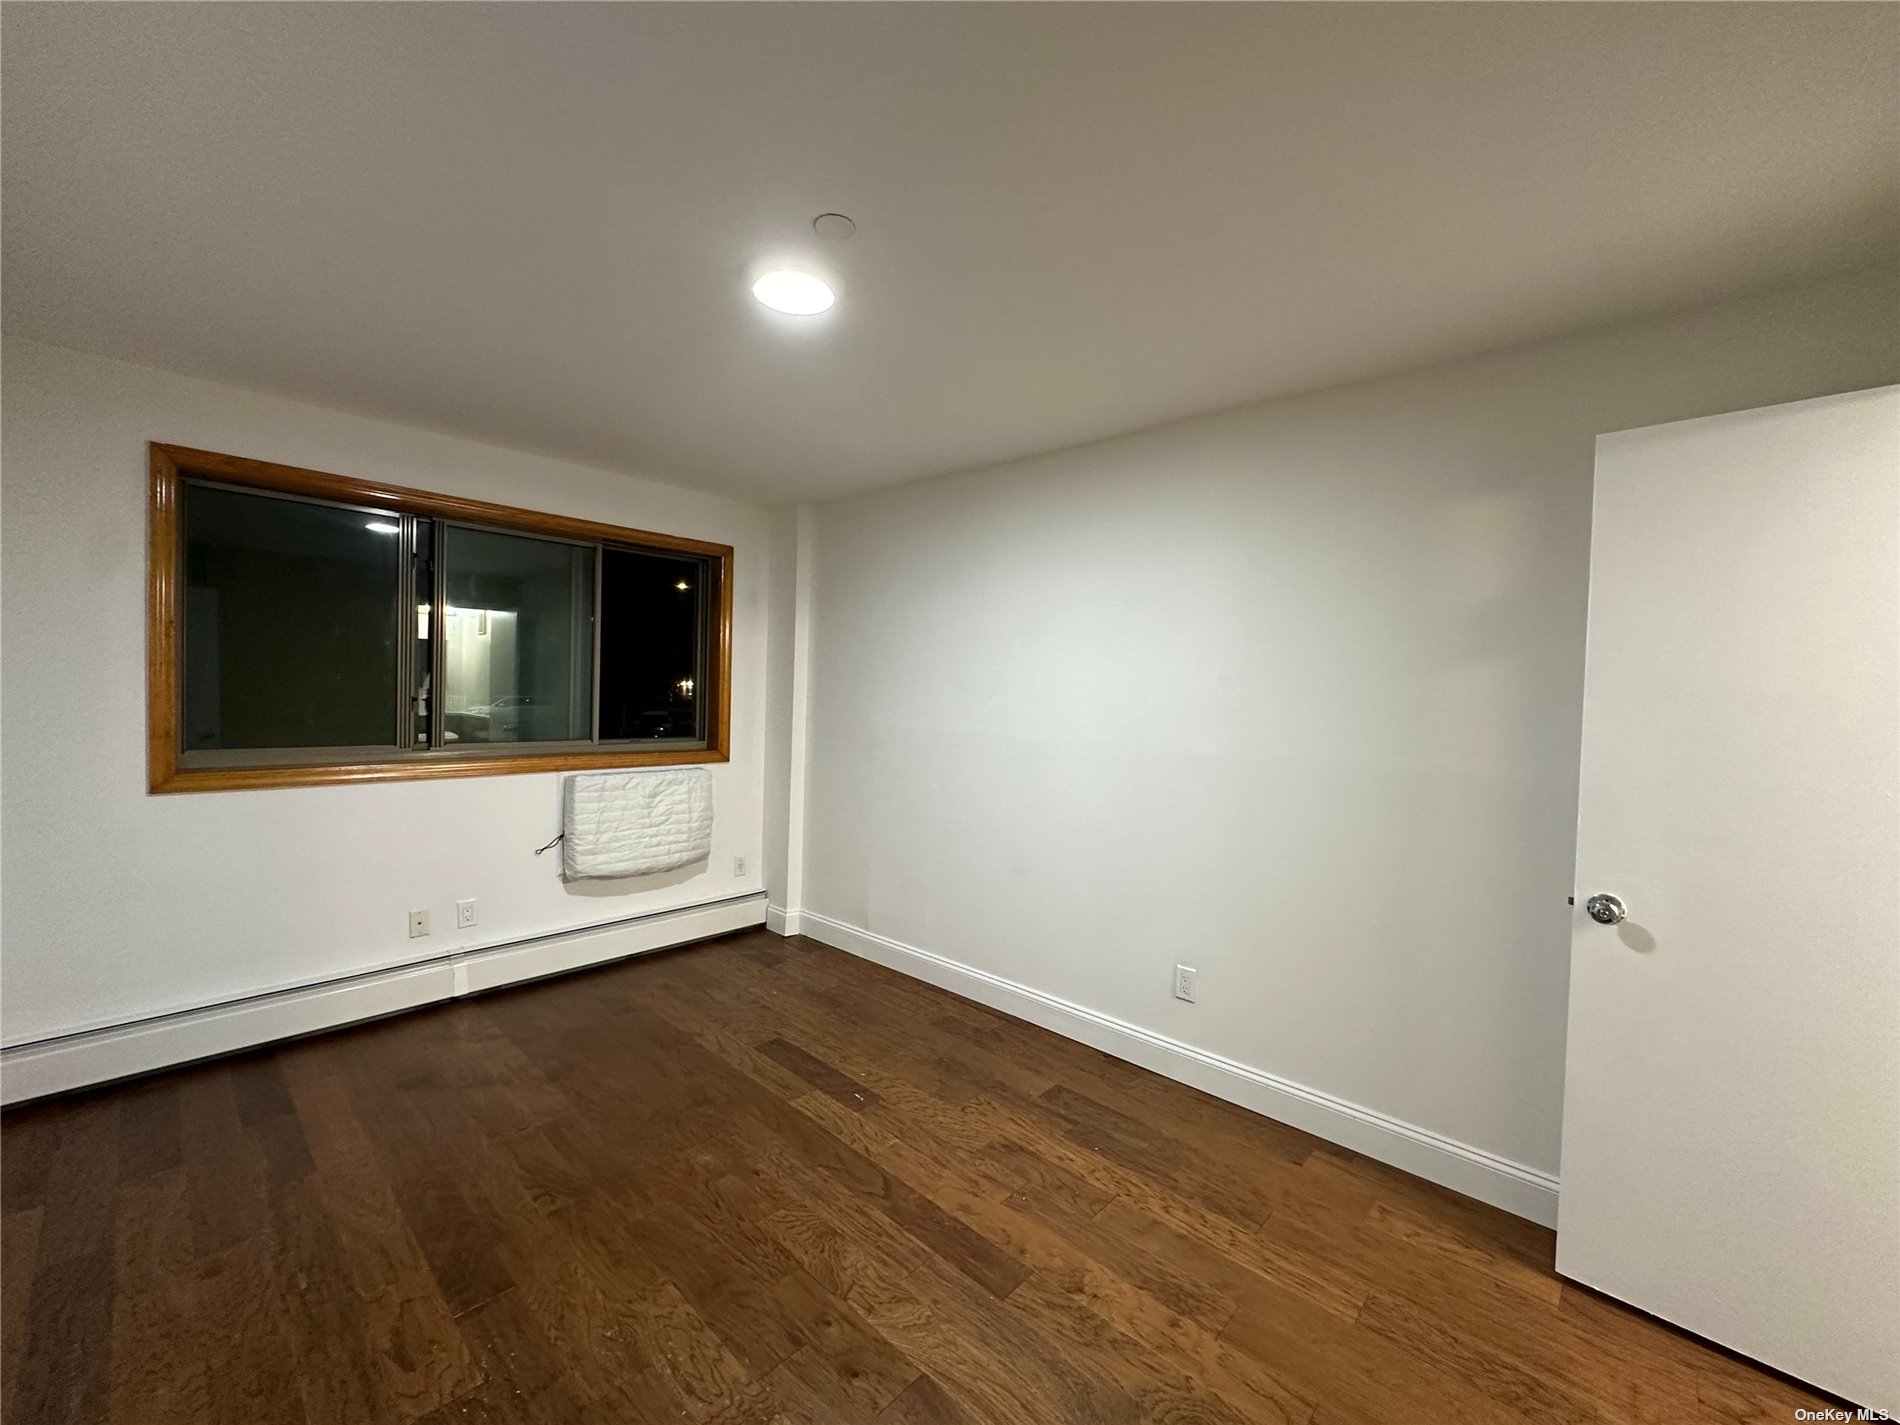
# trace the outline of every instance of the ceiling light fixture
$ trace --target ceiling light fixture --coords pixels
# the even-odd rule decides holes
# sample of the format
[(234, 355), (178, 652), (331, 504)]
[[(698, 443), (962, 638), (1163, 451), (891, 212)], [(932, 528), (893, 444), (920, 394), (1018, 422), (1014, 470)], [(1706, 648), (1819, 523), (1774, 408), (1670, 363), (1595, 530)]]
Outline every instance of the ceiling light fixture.
[(835, 301), (835, 293), (828, 283), (811, 274), (788, 270), (775, 270), (764, 274), (753, 283), (751, 290), (756, 299), (769, 308), (782, 313), (799, 316), (817, 315), (830, 309)]

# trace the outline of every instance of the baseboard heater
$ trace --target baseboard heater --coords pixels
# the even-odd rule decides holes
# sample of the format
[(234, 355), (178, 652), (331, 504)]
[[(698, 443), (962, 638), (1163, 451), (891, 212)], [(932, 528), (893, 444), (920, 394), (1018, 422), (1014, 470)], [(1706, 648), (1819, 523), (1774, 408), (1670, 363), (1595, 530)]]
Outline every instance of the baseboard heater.
[(766, 895), (753, 892), (614, 920), (587, 927), (447, 953), (427, 959), (0, 1048), (0, 1103), (11, 1105), (386, 1016), (438, 1002), (578, 970), (763, 924), (766, 918)]

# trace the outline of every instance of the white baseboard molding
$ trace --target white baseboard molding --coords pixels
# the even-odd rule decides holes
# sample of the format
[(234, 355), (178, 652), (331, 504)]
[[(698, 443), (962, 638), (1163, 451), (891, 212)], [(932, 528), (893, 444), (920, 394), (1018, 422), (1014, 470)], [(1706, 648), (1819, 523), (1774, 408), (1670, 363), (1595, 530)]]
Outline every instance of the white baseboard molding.
[(768, 904), (766, 908), (766, 918), (765, 923), (768, 929), (777, 934), (785, 936), (793, 936), (802, 934), (802, 914), (798, 909), (775, 906)]
[(1047, 993), (810, 911), (778, 911), (778, 920), (799, 926), (779, 933), (801, 934), (938, 986), (1415, 1175), (1546, 1226), (1556, 1225), (1559, 1180), (1551, 1175), (1206, 1050), (1195, 1047)]
[(0, 1050), (0, 1102), (9, 1105), (405, 1011), (441, 1001), (555, 975), (763, 924), (766, 919), (764, 895), (750, 895), (660, 912), (590, 928), (447, 955), (436, 960)]

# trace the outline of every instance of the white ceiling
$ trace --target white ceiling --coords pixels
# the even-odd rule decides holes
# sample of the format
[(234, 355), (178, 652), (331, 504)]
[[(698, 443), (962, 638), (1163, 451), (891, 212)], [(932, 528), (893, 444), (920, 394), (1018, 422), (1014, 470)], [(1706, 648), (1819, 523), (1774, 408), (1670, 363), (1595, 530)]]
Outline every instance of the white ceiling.
[[(510, 444), (768, 500), (820, 497), (1067, 445), (1280, 392), (1314, 387), (1886, 258), (1900, 230), (1900, 5), (689, 5), (13, 4), (3, 9), (5, 324), (22, 334)], [(746, 294), (753, 264), (778, 256), (830, 270), (842, 300), (824, 319), (772, 318)], [(858, 220), (850, 242), (818, 240), (809, 220), (832, 209)]]

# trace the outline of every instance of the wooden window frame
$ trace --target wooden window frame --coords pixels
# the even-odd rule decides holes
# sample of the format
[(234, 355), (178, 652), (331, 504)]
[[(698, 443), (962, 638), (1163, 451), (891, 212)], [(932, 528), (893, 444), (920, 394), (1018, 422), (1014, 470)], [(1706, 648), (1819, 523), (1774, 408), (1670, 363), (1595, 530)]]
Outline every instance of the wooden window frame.
[[(194, 449), (154, 442), (149, 445), (150, 470), (147, 637), (147, 755), (150, 793), (218, 791), (722, 762), (730, 760), (733, 547)], [(352, 505), (370, 505), (405, 514), (580, 541), (686, 553), (708, 559), (718, 587), (709, 593), (711, 621), (706, 659), (712, 687), (705, 748), (642, 748), (622, 745), (591, 751), (485, 753), (390, 748), (388, 758), (226, 767), (181, 766), (182, 680), (179, 663), (183, 593), (180, 500), (182, 485), (192, 479)]]

